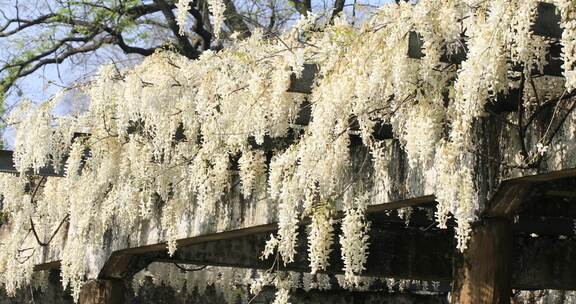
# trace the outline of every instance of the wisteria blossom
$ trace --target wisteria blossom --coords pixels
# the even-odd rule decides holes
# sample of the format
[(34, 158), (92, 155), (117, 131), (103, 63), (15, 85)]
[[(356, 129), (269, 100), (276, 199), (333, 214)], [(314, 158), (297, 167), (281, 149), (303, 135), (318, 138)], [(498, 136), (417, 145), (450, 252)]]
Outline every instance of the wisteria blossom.
[[(331, 282), (320, 273), (326, 269), (333, 247), (339, 246), (344, 267), (340, 285), (363, 289), (372, 281), (361, 276), (370, 252), (370, 222), (367, 215), (368, 205), (386, 203), (379, 198), (396, 194), (385, 181), (393, 144), (401, 146), (411, 169), (416, 167), (437, 199), (436, 222), (444, 229), (453, 217), (458, 249), (465, 250), (483, 199), (477, 181), (480, 142), (475, 129), (487, 114), (486, 107), (497, 102), (499, 96), (521, 88), (527, 110), (544, 101), (555, 99), (576, 89), (576, 10), (573, 0), (549, 0), (559, 8), (563, 36), (555, 42), (563, 45), (563, 76), (554, 80), (544, 77), (534, 78), (534, 86), (521, 86), (535, 71), (544, 69), (549, 41), (533, 33), (537, 0), (446, 1), (442, 0), (422, 0), (415, 4), (405, 3), (385, 5), (362, 25), (348, 23), (344, 16), (324, 25), (322, 19), (310, 13), (279, 37), (270, 37), (256, 29), (248, 39), (235, 41), (220, 51), (206, 51), (195, 61), (168, 51), (157, 52), (131, 68), (120, 69), (112, 65), (103, 66), (91, 81), (78, 86), (91, 101), (87, 112), (55, 117), (53, 110), (66, 91), (38, 106), (24, 101), (8, 120), (16, 126), (14, 162), (21, 175), (0, 174), (0, 190), (7, 238), (0, 243), (0, 284), (11, 294), (31, 281), (35, 261), (43, 256), (44, 247), (29, 236), (33, 224), (41, 239), (50, 239), (49, 247), (61, 251), (62, 283), (70, 287), (76, 300), (89, 270), (89, 255), (98, 255), (106, 234), (130, 234), (151, 220), (158, 220), (158, 232), (171, 255), (178, 251), (177, 240), (186, 236), (178, 225), (192, 214), (205, 221), (228, 215), (224, 204), (233, 194), (246, 201), (265, 202), (273, 207), (278, 231), (271, 236), (262, 256), (279, 265), (292, 263), (306, 237), (312, 274), (300, 276), (276, 273), (261, 275), (250, 287), (256, 293), (267, 283), (278, 287), (276, 303), (289, 303), (293, 278), (325, 289)], [(554, 147), (538, 138), (514, 152), (514, 168), (526, 168), (531, 160), (552, 153)], [(308, 96), (292, 92), (291, 87), (312, 65), (317, 71)], [(208, 0), (217, 37), (223, 23), (225, 4), (222, 0)], [(422, 59), (408, 57), (409, 32), (418, 32), (423, 41)], [(441, 61), (443, 55), (455, 55), (466, 44), (467, 58), (458, 64)], [(37, 178), (33, 174), (51, 165), (65, 176)], [(384, 125), (391, 127), (393, 138), (379, 139), (375, 130)], [(180, 0), (176, 6), (181, 13), (187, 9), (190, 1)], [(207, 277), (194, 281), (221, 282), (207, 271)], [(185, 33), (185, 14), (178, 14), (180, 29)], [(341, 226), (341, 235), (335, 235), (335, 225)]]

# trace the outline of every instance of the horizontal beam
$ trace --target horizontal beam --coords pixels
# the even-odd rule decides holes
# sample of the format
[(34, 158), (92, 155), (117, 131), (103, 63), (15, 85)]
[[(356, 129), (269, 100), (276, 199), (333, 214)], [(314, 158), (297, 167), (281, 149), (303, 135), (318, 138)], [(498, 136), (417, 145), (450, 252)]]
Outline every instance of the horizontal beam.
[[(454, 239), (451, 230), (439, 230), (424, 231), (417, 229), (395, 230), (374, 227), (370, 233), (370, 254), (363, 275), (404, 279), (447, 281), (452, 280), (452, 261), (455, 256)], [(576, 239), (560, 239), (556, 237), (532, 237), (516, 236), (513, 241), (512, 278), (512, 287), (516, 289), (576, 289), (576, 277), (572, 276), (576, 269), (576, 260), (572, 258), (576, 252)], [(260, 260), (259, 256), (269, 234), (256, 234), (234, 239), (208, 242), (179, 248), (171, 258), (165, 251), (145, 255), (149, 262), (180, 263), (268, 270), (273, 264), (272, 260)], [(287, 265), (279, 265), (278, 269), (302, 272), (309, 272), (306, 243), (304, 238), (300, 237), (294, 262)], [(342, 274), (342, 264), (338, 245), (334, 249), (330, 257), (330, 266), (325, 273), (332, 274)]]
[[(392, 215), (385, 215), (384, 208), (367, 216), (375, 224), (370, 233), (370, 245), (367, 269), (362, 275), (406, 279), (448, 281), (452, 278), (452, 262), (455, 252), (453, 230), (442, 230), (432, 227), (415, 227), (403, 228), (399, 225), (388, 227), (381, 226), (378, 218)], [(180, 241), (175, 255), (171, 257), (167, 253), (165, 244), (124, 250), (116, 253), (110, 258), (101, 272), (100, 278), (126, 278), (142, 269), (151, 262), (182, 263), (256, 269), (268, 269), (273, 265), (273, 260), (261, 260), (259, 257), (270, 234), (277, 232), (272, 224), (253, 228), (208, 235)], [(576, 278), (568, 279), (562, 264), (571, 269), (576, 266), (576, 261), (571, 261), (570, 253), (576, 250), (576, 240), (557, 237), (558, 232), (569, 236), (570, 223), (558, 222), (554, 219), (547, 220), (521, 217), (512, 226), (514, 233), (514, 251), (517, 255), (513, 260), (513, 288), (557, 288), (569, 286), (576, 289)], [(280, 264), (279, 269), (303, 272), (310, 271), (309, 267), (307, 245), (303, 227), (299, 230), (298, 249), (294, 262), (285, 266)], [(342, 274), (342, 261), (337, 244), (329, 260), (331, 265), (326, 272), (330, 274)], [(526, 264), (522, 261), (538, 260), (539, 253), (547, 248), (556, 256), (549, 258), (545, 265)], [(540, 276), (527, 276), (526, 273), (531, 272), (531, 267), (549, 269)], [(554, 280), (544, 285), (538, 285), (556, 275), (561, 276), (563, 281)], [(531, 233), (551, 236), (541, 237), (530, 237)]]
[[(148, 263), (165, 256), (167, 249), (167, 243), (158, 243), (145, 246), (124, 249), (114, 252), (106, 262), (100, 273), (99, 278), (103, 279), (110, 278), (122, 278), (128, 276), (133, 273), (139, 271), (138, 267), (144, 264)], [(270, 235), (277, 232), (277, 224), (271, 224), (261, 225), (215, 233), (181, 239), (177, 241), (178, 251), (182, 248), (212, 242), (229, 242), (235, 239), (249, 238), (255, 235), (259, 235), (267, 239)], [(376, 205), (368, 206), (367, 211), (367, 216), (375, 222), (379, 222), (386, 217), (390, 217), (386, 213), (400, 208), (411, 207), (429, 207), (434, 206), (434, 196), (429, 195), (417, 198)], [(252, 257), (257, 259), (261, 254), (258, 252)], [(402, 221), (398, 218), (394, 223), (399, 223)], [(264, 247), (257, 249), (262, 250)]]
[[(494, 196), (486, 207), (482, 215), (484, 217), (509, 217), (518, 214), (527, 209), (531, 210), (528, 215), (536, 216), (540, 215), (549, 216), (558, 216), (562, 215), (549, 210), (542, 214), (538, 214), (542, 207), (547, 210), (546, 205), (547, 202), (543, 200), (535, 202), (542, 195), (539, 193), (545, 193), (551, 189), (562, 190), (562, 187), (569, 189), (573, 189), (574, 180), (576, 179), (576, 168), (574, 168), (527, 176), (505, 180), (501, 182)], [(562, 209), (556, 211), (562, 213)], [(575, 210), (576, 213), (576, 208), (570, 208)]]
[[(414, 233), (398, 231), (391, 231), (374, 228), (371, 234), (371, 247), (365, 275), (441, 281), (451, 280), (452, 270), (451, 262), (454, 254), (453, 237), (449, 231), (431, 236), (434, 232), (428, 232), (427, 236), (413, 230)], [(117, 252), (109, 259), (124, 259), (121, 263), (107, 263), (108, 267), (104, 267), (98, 279), (125, 279), (144, 268), (151, 262), (180, 263), (258, 269), (270, 269), (272, 261), (263, 261), (258, 258), (269, 234), (255, 234), (236, 238), (197, 244), (179, 248), (173, 257), (168, 256), (166, 250), (139, 254), (128, 254)], [(516, 289), (553, 289), (576, 290), (576, 259), (573, 258), (576, 253), (576, 238), (542, 237), (521, 237), (515, 236), (513, 242), (512, 275), (512, 287)], [(306, 258), (306, 249), (301, 240), (295, 262), (286, 266), (280, 265), (280, 269), (305, 272), (309, 270)], [(58, 268), (60, 263), (54, 263), (39, 265), (34, 270), (42, 270)], [(333, 274), (341, 273), (338, 262), (328, 269), (328, 273)], [(119, 270), (129, 264), (131, 269), (123, 273)], [(336, 250), (330, 260), (340, 259)]]
[[(5, 150), (0, 150), (0, 173), (11, 173), (16, 174), (20, 172), (15, 168), (15, 164), (13, 158), (13, 151)], [(63, 166), (61, 166), (60, 172), (56, 172), (52, 165), (40, 168), (40, 169), (37, 175), (42, 176), (59, 176), (59, 177), (63, 176)]]
[(41, 271), (48, 270), (59, 269), (61, 266), (61, 261), (51, 261), (53, 262), (49, 262), (35, 265), (34, 267), (34, 271)]
[(519, 215), (514, 218), (512, 228), (515, 235), (534, 236), (546, 236), (558, 238), (565, 237), (572, 237), (576, 236), (574, 233), (574, 219), (566, 217), (549, 217), (533, 216)]
[[(451, 253), (454, 247), (452, 234), (449, 230), (439, 231), (421, 231), (417, 229), (385, 229), (373, 226), (370, 232), (370, 244), (367, 268), (361, 275), (407, 279), (430, 280), (449, 280), (451, 276)], [(173, 257), (156, 255), (154, 257), (158, 262), (183, 261), (194, 264), (201, 264), (257, 269), (270, 269), (273, 265), (273, 258), (266, 260), (260, 260), (260, 254), (269, 238), (269, 234), (257, 234), (224, 241), (217, 241), (178, 248)], [(293, 263), (276, 265), (281, 269), (286, 270), (304, 272), (310, 272), (308, 257), (307, 241), (302, 228), (298, 240), (298, 252)], [(330, 274), (341, 274), (343, 266), (339, 245), (334, 245), (332, 253), (329, 258), (330, 264), (326, 272)]]
[[(370, 235), (371, 247), (366, 269), (362, 275), (408, 279), (446, 281), (452, 278), (452, 261), (454, 254), (453, 234), (448, 231), (434, 232), (381, 230), (375, 227)], [(576, 271), (576, 261), (573, 257), (576, 252), (576, 240), (547, 237), (515, 237), (513, 242), (512, 277), (512, 287), (516, 289), (576, 289), (576, 279), (573, 275)], [(178, 249), (174, 257), (158, 257), (158, 261), (165, 262), (179, 261), (192, 263), (245, 268), (268, 269), (272, 266), (272, 261), (262, 261), (258, 257), (268, 236), (263, 235), (242, 239), (238, 239), (227, 242), (214, 242)], [(306, 247), (302, 246), (298, 250), (296, 261), (280, 269), (309, 272)], [(341, 259), (336, 249), (330, 259), (332, 266), (328, 268), (327, 273), (334, 274), (341, 273)]]
[[(115, 252), (108, 260), (100, 273), (99, 279), (126, 279), (153, 262), (180, 263), (268, 270), (273, 264), (272, 260), (261, 260), (259, 257), (270, 234), (276, 232), (274, 225), (265, 225), (252, 228), (214, 234), (180, 241), (178, 249), (173, 256), (169, 256), (165, 244), (129, 249)], [(443, 281), (450, 281), (452, 277), (452, 264), (455, 254), (454, 238), (452, 229), (444, 230), (427, 227), (392, 228), (379, 226), (377, 219), (383, 213), (371, 213), (368, 218), (376, 223), (370, 232), (370, 244), (367, 268), (363, 275), (404, 279)], [(573, 257), (576, 251), (576, 240), (572, 236), (561, 238), (554, 234), (559, 232), (554, 229), (570, 229), (569, 223), (556, 223), (551, 218), (552, 226), (536, 219), (520, 217), (518, 221), (512, 225), (515, 236), (513, 240), (512, 287), (518, 289), (576, 289), (576, 278), (572, 275), (576, 269), (576, 261)], [(285, 266), (281, 264), (278, 269), (302, 272), (309, 272), (306, 240), (303, 226), (299, 232), (297, 251), (294, 262)], [(330, 274), (342, 274), (342, 262), (339, 250), (339, 246), (335, 245), (329, 260), (331, 265), (326, 272)], [(55, 268), (60, 265), (56, 262), (50, 264), (38, 265), (35, 270)], [(523, 232), (527, 229), (537, 233), (541, 237), (532, 237)], [(548, 231), (552, 235), (544, 236)]]

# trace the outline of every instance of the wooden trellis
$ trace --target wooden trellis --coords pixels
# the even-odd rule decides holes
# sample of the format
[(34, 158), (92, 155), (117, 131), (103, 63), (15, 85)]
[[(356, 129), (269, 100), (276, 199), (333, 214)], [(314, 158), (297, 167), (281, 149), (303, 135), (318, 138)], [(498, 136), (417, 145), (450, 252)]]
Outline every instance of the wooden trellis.
[[(370, 254), (365, 275), (452, 282), (452, 299), (458, 303), (509, 303), (511, 289), (576, 289), (576, 237), (573, 232), (576, 214), (576, 169), (572, 169), (508, 180), (501, 183), (496, 193), (485, 207), (478, 222), (474, 227), (469, 248), (463, 255), (456, 251), (453, 229), (444, 230), (436, 228), (432, 217), (436, 203), (433, 196), (417, 197), (405, 200), (370, 206), (366, 214), (373, 225), (370, 235)], [(100, 271), (98, 283), (92, 283), (85, 292), (97, 293), (109, 289), (115, 295), (118, 282), (131, 276), (153, 262), (184, 263), (258, 269), (269, 269), (272, 261), (258, 259), (268, 236), (278, 230), (274, 223), (177, 240), (178, 248), (174, 256), (168, 256), (165, 243), (124, 249), (114, 252)], [(553, 5), (541, 2), (538, 7), (538, 15), (534, 30), (535, 34), (558, 40), (562, 32), (558, 24), (560, 19)], [(315, 65), (306, 65), (302, 79), (293, 78), (290, 91), (298, 93), (310, 93), (319, 68)], [(298, 251), (295, 262), (279, 268), (287, 270), (309, 271), (305, 234), (300, 232)], [(560, 46), (554, 41), (550, 46), (549, 63), (544, 70), (544, 75), (561, 76)], [(409, 57), (417, 59), (423, 57), (422, 42), (415, 31), (409, 34)], [(16, 173), (11, 151), (0, 151), (0, 172)], [(342, 263), (336, 248), (330, 258), (331, 265), (326, 272), (332, 274), (341, 273)], [(442, 61), (458, 64), (467, 57), (464, 43), (462, 49), (452, 56), (444, 56)], [(415, 208), (409, 225), (393, 211), (408, 207)], [(63, 176), (61, 163), (58, 171), (51, 165), (41, 169), (39, 176)], [(392, 139), (390, 126), (379, 126), (375, 133), (379, 139)], [(307, 125), (310, 119), (309, 107), (304, 107), (297, 123)], [(58, 260), (35, 266), (39, 270), (59, 267)], [(519, 100), (512, 91), (509, 96), (501, 96), (502, 102)], [(100, 303), (113, 303), (121, 299), (108, 297)], [(505, 107), (498, 110), (506, 111)]]

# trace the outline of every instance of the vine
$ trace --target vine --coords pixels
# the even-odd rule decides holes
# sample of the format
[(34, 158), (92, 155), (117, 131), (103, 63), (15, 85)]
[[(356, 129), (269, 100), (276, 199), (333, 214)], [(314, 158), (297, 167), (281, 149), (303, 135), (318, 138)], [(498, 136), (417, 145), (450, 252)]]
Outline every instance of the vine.
[[(519, 144), (512, 159), (489, 159), (505, 169), (531, 170), (539, 167), (550, 151), (557, 133), (567, 124), (573, 124), (576, 48), (576, 18), (571, 0), (554, 0), (561, 14), (564, 31), (559, 43), (563, 44), (564, 78), (552, 81), (532, 71), (543, 69), (549, 41), (532, 33), (537, 2), (533, 0), (450, 1), (426, 0), (414, 5), (403, 3), (387, 5), (362, 25), (351, 25), (342, 16), (325, 25), (310, 13), (282, 36), (265, 38), (260, 31), (245, 40), (235, 41), (220, 52), (207, 51), (194, 61), (166, 51), (155, 53), (133, 68), (121, 70), (112, 65), (103, 67), (91, 82), (77, 86), (91, 99), (88, 111), (57, 118), (52, 112), (66, 91), (37, 107), (26, 101), (9, 118), (16, 128), (14, 162), (21, 175), (0, 175), (2, 206), (8, 238), (0, 244), (0, 282), (10, 294), (30, 282), (34, 264), (45, 247), (61, 249), (63, 285), (71, 286), (76, 300), (88, 270), (88, 257), (102, 247), (107, 232), (123, 236), (139, 230), (142, 222), (159, 218), (161, 232), (171, 255), (178, 249), (176, 240), (186, 236), (179, 227), (193, 213), (204, 223), (228, 213), (222, 204), (237, 187), (246, 200), (261, 200), (278, 207), (278, 233), (272, 236), (262, 256), (275, 256), (275, 264), (292, 262), (297, 251), (298, 227), (304, 217), (312, 218), (307, 234), (312, 273), (325, 270), (332, 247), (339, 243), (345, 267), (342, 285), (363, 286), (358, 279), (369, 253), (368, 227), (365, 210), (385, 188), (390, 143), (374, 135), (378, 125), (388, 124), (404, 149), (411, 167), (420, 169), (438, 201), (437, 220), (440, 227), (446, 228), (448, 219), (455, 218), (457, 247), (465, 251), (472, 226), (479, 212), (481, 199), (477, 183), (480, 139), (474, 128), (489, 114), (514, 131)], [(320, 67), (309, 97), (289, 92), (292, 78), (303, 77), (305, 62)], [(31, 192), (27, 189), (29, 173), (65, 162), (64, 178), (46, 178)], [(501, 114), (489, 109), (503, 96), (510, 96), (519, 91), (515, 113)], [(408, 58), (408, 37), (413, 30), (423, 37), (423, 60)], [(533, 124), (547, 108), (554, 110), (543, 135), (536, 135)], [(455, 55), (465, 42), (468, 47), (467, 59), (460, 64), (443, 62), (443, 55)], [(288, 300), (289, 294), (282, 275), (273, 279), (278, 289), (277, 303)], [(334, 242), (335, 211), (344, 209), (340, 242)], [(359, 170), (354, 164), (359, 160), (352, 143), (360, 141), (366, 151)], [(209, 4), (215, 15), (224, 8), (218, 0)], [(179, 1), (179, 10), (187, 9), (187, 1)], [(75, 136), (79, 131), (90, 136)], [(309, 109), (309, 119), (302, 118)]]

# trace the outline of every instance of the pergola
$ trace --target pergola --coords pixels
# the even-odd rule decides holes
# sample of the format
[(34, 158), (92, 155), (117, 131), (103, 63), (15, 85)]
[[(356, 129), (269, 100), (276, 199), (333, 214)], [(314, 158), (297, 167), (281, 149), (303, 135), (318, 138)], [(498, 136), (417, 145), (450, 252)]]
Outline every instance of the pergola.
[[(576, 239), (575, 235), (576, 207), (576, 168), (574, 161), (564, 160), (554, 166), (544, 165), (534, 174), (510, 178), (500, 181), (494, 172), (495, 164), (489, 160), (502, 154), (502, 148), (492, 146), (506, 132), (501, 121), (491, 116), (480, 121), (478, 129), (487, 137), (482, 146), (486, 153), (481, 162), (480, 182), (484, 187), (481, 192), (487, 196), (479, 220), (474, 225), (469, 247), (463, 254), (456, 250), (453, 229), (438, 229), (432, 216), (436, 205), (434, 193), (427, 193), (421, 173), (411, 171), (401, 147), (392, 136), (390, 125), (380, 125), (374, 131), (377, 138), (390, 142), (390, 183), (395, 187), (385, 201), (370, 205), (366, 216), (372, 223), (370, 234), (370, 255), (363, 275), (407, 279), (439, 281), (446, 291), (451, 290), (453, 303), (509, 303), (512, 289), (532, 290), (539, 289), (576, 290)], [(81, 295), (81, 303), (123, 303), (121, 281), (127, 279), (153, 262), (222, 266), (253, 269), (269, 269), (274, 261), (260, 259), (260, 254), (269, 235), (278, 229), (273, 216), (260, 214), (259, 207), (232, 197), (229, 204), (233, 213), (224, 225), (217, 219), (212, 227), (199, 229), (190, 228), (185, 237), (178, 240), (178, 249), (173, 256), (169, 256), (162, 238), (151, 224), (138, 233), (140, 240), (134, 243), (130, 236), (118, 241), (109, 240), (106, 250), (108, 258), (98, 269), (93, 269), (94, 279), (87, 284)], [(551, 38), (560, 38), (562, 31), (558, 24), (560, 19), (552, 4), (540, 3), (534, 33)], [(306, 235), (300, 232), (298, 251), (294, 263), (278, 266), (283, 270), (309, 272)], [(505, 96), (498, 96), (498, 102), (488, 105), (490, 112), (500, 114), (516, 110), (521, 94), (514, 90)], [(290, 92), (309, 94), (318, 68), (310, 63), (300, 79), (293, 78)], [(550, 48), (549, 63), (544, 70), (544, 75), (561, 76), (561, 48), (556, 42)], [(36, 270), (59, 268), (58, 250), (45, 248), (44, 260), (37, 262)], [(416, 32), (409, 34), (409, 56), (415, 59), (422, 58), (422, 42)], [(0, 172), (16, 173), (11, 151), (0, 151)], [(340, 274), (342, 270), (339, 248), (335, 248), (330, 257), (329, 274)], [(458, 54), (443, 57), (443, 62), (459, 64), (466, 56), (465, 44)], [(408, 224), (394, 211), (409, 207), (414, 210)], [(62, 176), (53, 167), (60, 164), (40, 169), (39, 175), (55, 177)], [(310, 119), (310, 113), (303, 110), (300, 114), (298, 124), (306, 125)], [(363, 154), (359, 140), (352, 138), (353, 153)], [(271, 149), (276, 143), (268, 141), (258, 148)], [(302, 221), (300, 229), (305, 229), (306, 221)], [(569, 137), (559, 141), (571, 141)]]

